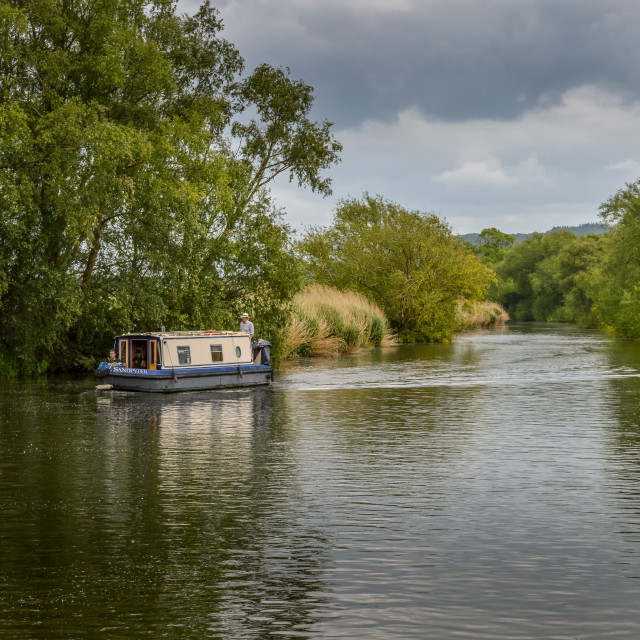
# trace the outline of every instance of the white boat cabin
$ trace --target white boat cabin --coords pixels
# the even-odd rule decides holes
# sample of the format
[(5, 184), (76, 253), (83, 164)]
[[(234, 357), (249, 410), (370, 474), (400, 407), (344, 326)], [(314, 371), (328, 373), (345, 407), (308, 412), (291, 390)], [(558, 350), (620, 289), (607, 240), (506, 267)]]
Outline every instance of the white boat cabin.
[(245, 333), (222, 331), (174, 331), (139, 334), (125, 334), (116, 338), (115, 345), (116, 357), (120, 364), (129, 368), (153, 370), (167, 368), (177, 370), (186, 368), (222, 365), (260, 364), (260, 352), (256, 352), (255, 363), (250, 336)]

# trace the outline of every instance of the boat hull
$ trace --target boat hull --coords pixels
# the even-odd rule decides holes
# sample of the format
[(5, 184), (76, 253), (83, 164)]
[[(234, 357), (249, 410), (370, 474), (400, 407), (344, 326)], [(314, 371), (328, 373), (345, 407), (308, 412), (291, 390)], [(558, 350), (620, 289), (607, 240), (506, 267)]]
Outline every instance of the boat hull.
[(115, 390), (145, 392), (168, 393), (183, 391), (193, 391), (269, 385), (272, 379), (272, 368), (267, 365), (235, 365), (203, 368), (183, 369), (168, 369), (154, 370), (136, 369), (120, 366), (112, 366), (95, 373), (99, 386), (109, 386)]

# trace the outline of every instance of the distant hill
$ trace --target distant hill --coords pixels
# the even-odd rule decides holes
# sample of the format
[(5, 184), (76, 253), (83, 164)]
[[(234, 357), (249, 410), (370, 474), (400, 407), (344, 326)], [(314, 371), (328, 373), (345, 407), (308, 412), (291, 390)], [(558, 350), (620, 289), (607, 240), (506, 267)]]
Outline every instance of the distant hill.
[(606, 226), (600, 223), (584, 223), (578, 226), (557, 226), (544, 233), (549, 233), (555, 231), (569, 231), (578, 236), (582, 236), (590, 234), (604, 234), (607, 230)]
[[(585, 223), (577, 226), (557, 226), (547, 231), (543, 232), (545, 235), (552, 232), (559, 231), (568, 231), (578, 236), (584, 236), (590, 234), (605, 234), (606, 228), (602, 223)], [(479, 233), (470, 233), (461, 235), (461, 239), (473, 245), (477, 244), (477, 240)], [(531, 237), (534, 233), (515, 233), (513, 234), (509, 234), (515, 237), (517, 242), (522, 242)]]

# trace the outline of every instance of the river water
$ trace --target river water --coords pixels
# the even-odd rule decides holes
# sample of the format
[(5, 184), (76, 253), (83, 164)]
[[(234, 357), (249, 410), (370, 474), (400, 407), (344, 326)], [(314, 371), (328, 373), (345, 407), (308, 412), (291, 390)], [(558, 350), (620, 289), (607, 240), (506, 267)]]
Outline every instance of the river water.
[(92, 638), (167, 638), (568, 639), (638, 638), (640, 627), (640, 343), (614, 340), (567, 326), (533, 324), (465, 334), (449, 345), (418, 345), (368, 351), (354, 357), (300, 361), (282, 368), (270, 389), (182, 394), (167, 396), (95, 391), (92, 378), (62, 378), (6, 384), (0, 387), (0, 637), (9, 639)]

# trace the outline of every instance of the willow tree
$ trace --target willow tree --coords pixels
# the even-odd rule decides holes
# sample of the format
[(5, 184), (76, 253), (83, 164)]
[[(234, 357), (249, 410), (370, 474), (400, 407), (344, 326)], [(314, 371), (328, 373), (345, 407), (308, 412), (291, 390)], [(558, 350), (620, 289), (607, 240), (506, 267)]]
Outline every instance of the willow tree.
[(329, 181), (320, 174), (337, 160), (340, 146), (330, 135), (330, 123), (309, 120), (313, 89), (282, 71), (263, 64), (245, 78), (240, 53), (221, 36), (222, 24), (215, 9), (205, 2), (194, 16), (177, 15), (175, 3), (167, 0), (0, 0), (0, 372), (29, 372), (86, 362), (115, 332), (132, 329), (193, 328), (209, 324), (230, 324), (242, 306), (264, 321), (276, 322), (284, 303), (297, 289), (297, 271), (289, 253), (289, 233), (269, 196), (268, 185), (284, 171), (298, 183), (325, 194), (330, 191)]
[(381, 307), (403, 340), (448, 341), (459, 328), (455, 311), (460, 301), (481, 300), (494, 274), (476, 258), (468, 247), (453, 234), (447, 223), (433, 214), (417, 211), (410, 211), (387, 200), (365, 194), (363, 198), (343, 200), (337, 207), (332, 225), (328, 228), (313, 228), (306, 235), (300, 246), (310, 273), (319, 282), (340, 288), (361, 292)]

